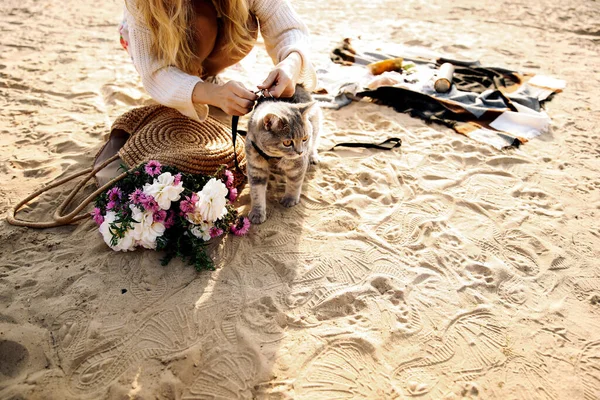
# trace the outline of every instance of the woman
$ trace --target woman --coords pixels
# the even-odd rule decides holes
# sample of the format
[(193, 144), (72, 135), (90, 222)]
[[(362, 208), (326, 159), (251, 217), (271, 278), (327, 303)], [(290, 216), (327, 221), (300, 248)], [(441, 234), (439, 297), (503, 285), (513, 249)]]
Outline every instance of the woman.
[(288, 97), (293, 95), (296, 83), (302, 83), (310, 91), (316, 86), (316, 75), (308, 57), (309, 42), (307, 29), (286, 0), (126, 0), (125, 19), (121, 28), (122, 42), (128, 51), (147, 91), (159, 103), (176, 109), (186, 116), (201, 121), (208, 115), (208, 105), (219, 107), (228, 114), (241, 116), (251, 111), (257, 96), (240, 82), (231, 81), (224, 84), (211, 83), (206, 79), (214, 76), (225, 68), (238, 62), (251, 51), (260, 28), (268, 53), (276, 65), (259, 89), (266, 89), (275, 97)]

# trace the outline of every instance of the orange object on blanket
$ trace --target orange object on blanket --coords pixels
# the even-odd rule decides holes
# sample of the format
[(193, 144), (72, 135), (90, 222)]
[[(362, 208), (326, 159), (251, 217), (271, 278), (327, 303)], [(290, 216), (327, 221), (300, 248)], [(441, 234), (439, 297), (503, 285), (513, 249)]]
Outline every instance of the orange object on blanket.
[(367, 65), (367, 67), (373, 75), (379, 75), (387, 71), (401, 71), (402, 67), (403, 58), (394, 58), (392, 59), (388, 59), (372, 63)]

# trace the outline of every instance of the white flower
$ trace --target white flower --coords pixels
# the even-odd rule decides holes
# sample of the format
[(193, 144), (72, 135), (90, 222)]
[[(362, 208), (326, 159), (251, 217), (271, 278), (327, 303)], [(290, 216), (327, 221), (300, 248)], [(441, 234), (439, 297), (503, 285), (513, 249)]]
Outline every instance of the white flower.
[(226, 186), (222, 181), (212, 178), (206, 184), (198, 194), (199, 199), (195, 205), (196, 210), (195, 214), (199, 214), (203, 221), (213, 222), (227, 214), (227, 210), (225, 206), (227, 201), (226, 197), (228, 194), (228, 190)]
[(201, 224), (196, 225), (190, 229), (190, 232), (195, 236), (205, 241), (207, 241), (211, 239), (210, 232), (210, 230), (213, 226), (213, 224), (204, 222), (199, 223)]
[[(133, 251), (136, 245), (135, 240), (132, 235), (132, 230), (130, 229), (126, 231), (123, 238), (119, 238), (116, 245), (114, 246), (111, 245), (111, 241), (113, 237), (113, 234), (110, 229), (110, 225), (115, 221), (116, 217), (116, 213), (112, 211), (108, 211), (105, 216), (103, 223), (99, 226), (99, 231), (102, 235), (104, 240), (108, 246), (112, 249), (116, 251)], [(121, 226), (118, 223), (117, 226)]]
[(133, 205), (129, 205), (132, 212), (132, 218), (138, 222), (133, 224), (134, 230), (133, 228), (132, 235), (133, 239), (135, 239), (137, 244), (149, 249), (155, 249), (157, 244), (156, 239), (164, 234), (165, 228), (164, 223), (154, 222), (153, 217), (153, 213), (149, 211), (142, 211), (137, 207)]
[(169, 172), (165, 172), (154, 179), (153, 183), (144, 185), (143, 192), (145, 194), (153, 196), (161, 209), (166, 210), (170, 208), (172, 201), (176, 201), (180, 199), (180, 194), (184, 191), (183, 182), (179, 182), (176, 186), (174, 183), (174, 177)]

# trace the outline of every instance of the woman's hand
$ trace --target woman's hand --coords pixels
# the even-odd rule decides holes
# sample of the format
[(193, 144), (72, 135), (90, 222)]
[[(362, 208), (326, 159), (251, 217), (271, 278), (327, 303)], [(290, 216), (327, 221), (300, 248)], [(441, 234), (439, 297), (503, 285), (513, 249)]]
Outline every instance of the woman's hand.
[(257, 98), (256, 94), (248, 90), (242, 83), (235, 81), (230, 81), (221, 86), (218, 86), (213, 95), (214, 95), (216, 106), (220, 108), (226, 113), (230, 115), (239, 116), (245, 115), (251, 111)]
[(260, 89), (267, 89), (271, 95), (277, 98), (282, 97), (292, 97), (295, 92), (296, 83), (302, 63), (302, 61), (299, 54), (293, 51), (288, 57), (277, 65), (270, 73), (264, 82), (257, 87)]
[(235, 81), (229, 81), (223, 85), (219, 85), (203, 82), (198, 83), (194, 89), (193, 98), (193, 102), (207, 104), (215, 106), (221, 109), (227, 114), (235, 116), (243, 116), (251, 111), (257, 98), (256, 94), (247, 89), (242, 83)]

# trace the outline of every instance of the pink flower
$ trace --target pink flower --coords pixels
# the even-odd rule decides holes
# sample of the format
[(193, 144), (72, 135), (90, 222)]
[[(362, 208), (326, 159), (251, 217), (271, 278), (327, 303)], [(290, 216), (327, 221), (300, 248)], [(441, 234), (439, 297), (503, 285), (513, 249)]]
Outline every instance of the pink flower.
[(156, 212), (154, 212), (153, 217), (153, 221), (159, 223), (164, 223), (167, 217), (167, 212), (164, 210), (160, 210)]
[(158, 161), (154, 160), (150, 160), (145, 166), (145, 171), (148, 175), (153, 176), (157, 175), (161, 173), (161, 165)]
[(121, 199), (122, 198), (122, 194), (121, 190), (117, 187), (112, 187), (107, 193), (108, 197), (110, 201), (116, 201)]
[(104, 221), (104, 217), (101, 212), (101, 209), (97, 207), (91, 212), (92, 217), (94, 221), (97, 225), (101, 225)]
[(238, 192), (236, 188), (230, 188), (228, 197), (230, 201), (230, 202), (234, 202), (237, 198), (238, 196)]
[(181, 181), (182, 177), (181, 173), (179, 173), (174, 176), (174, 180), (173, 185), (178, 186)]
[(145, 210), (150, 211), (154, 213), (160, 210), (160, 208), (158, 204), (155, 199), (151, 196), (146, 195), (144, 199), (141, 202), (141, 203)]
[(187, 214), (193, 212), (193, 205), (190, 201), (186, 200), (184, 200), (180, 202), (180, 209), (183, 214)]
[(224, 172), (225, 182), (224, 182), (227, 188), (230, 189), (232, 188), (234, 180), (234, 176), (232, 172), (228, 170), (225, 170)]
[(250, 225), (250, 220), (246, 217), (241, 217), (235, 224), (231, 225), (231, 231), (234, 235), (239, 236), (244, 236), (249, 231)]
[(108, 209), (106, 210), (114, 210), (116, 208), (117, 204), (117, 202), (113, 201), (109, 201), (106, 208)]
[(224, 233), (223, 229), (214, 227), (210, 229), (210, 234), (211, 238), (214, 238), (220, 236)]
[(168, 229), (172, 227), (175, 223), (175, 213), (171, 212), (169, 212), (167, 217), (163, 224), (165, 227), (165, 229)]
[(186, 214), (194, 212), (196, 202), (198, 201), (198, 197), (196, 193), (193, 193), (191, 197), (187, 196), (186, 195), (185, 200), (184, 200), (180, 202), (180, 209), (183, 214)]
[(146, 197), (146, 195), (139, 189), (137, 189), (129, 195), (129, 200), (134, 204), (139, 204), (144, 202)]

